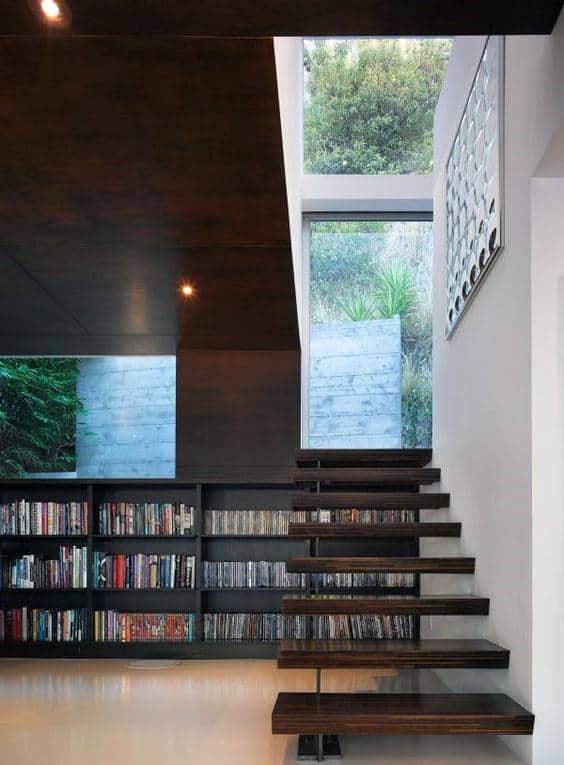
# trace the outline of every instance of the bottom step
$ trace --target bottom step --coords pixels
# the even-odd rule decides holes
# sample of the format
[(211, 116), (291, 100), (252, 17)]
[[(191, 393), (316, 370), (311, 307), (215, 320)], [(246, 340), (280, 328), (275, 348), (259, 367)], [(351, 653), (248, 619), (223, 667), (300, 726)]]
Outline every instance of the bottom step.
[(272, 714), (272, 732), (276, 734), (333, 734), (370, 735), (393, 734), (428, 734), (531, 735), (533, 730), (534, 716), (507, 696), (499, 694), (348, 694), (280, 693)]

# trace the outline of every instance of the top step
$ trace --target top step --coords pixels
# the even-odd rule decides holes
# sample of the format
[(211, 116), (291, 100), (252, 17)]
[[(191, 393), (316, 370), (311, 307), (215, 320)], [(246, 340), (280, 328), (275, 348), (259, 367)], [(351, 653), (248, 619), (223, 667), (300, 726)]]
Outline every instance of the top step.
[(298, 449), (295, 454), (296, 464), (300, 466), (320, 467), (327, 466), (335, 467), (339, 466), (386, 467), (422, 467), (428, 464), (432, 458), (432, 449)]

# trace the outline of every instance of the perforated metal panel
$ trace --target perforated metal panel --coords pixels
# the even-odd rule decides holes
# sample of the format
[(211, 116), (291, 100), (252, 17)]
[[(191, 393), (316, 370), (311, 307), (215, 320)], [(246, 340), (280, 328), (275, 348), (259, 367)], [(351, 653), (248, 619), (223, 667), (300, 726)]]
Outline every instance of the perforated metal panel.
[(503, 197), (502, 188), (503, 46), (503, 38), (495, 36), (487, 40), (446, 166), (447, 258), (447, 302), (446, 335), (450, 336), (503, 246), (502, 214)]

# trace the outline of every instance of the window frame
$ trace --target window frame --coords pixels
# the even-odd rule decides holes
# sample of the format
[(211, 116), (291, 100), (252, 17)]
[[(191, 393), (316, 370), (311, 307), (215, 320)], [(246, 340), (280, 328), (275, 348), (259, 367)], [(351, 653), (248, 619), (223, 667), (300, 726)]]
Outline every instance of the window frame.
[(309, 393), (310, 371), (310, 282), (311, 266), (309, 236), (311, 223), (318, 221), (379, 221), (390, 222), (433, 221), (433, 212), (428, 210), (410, 211), (380, 211), (366, 212), (307, 212), (302, 215), (302, 230), (301, 298), (302, 334), (301, 363), (301, 391), (300, 440), (302, 448), (308, 448), (309, 442)]

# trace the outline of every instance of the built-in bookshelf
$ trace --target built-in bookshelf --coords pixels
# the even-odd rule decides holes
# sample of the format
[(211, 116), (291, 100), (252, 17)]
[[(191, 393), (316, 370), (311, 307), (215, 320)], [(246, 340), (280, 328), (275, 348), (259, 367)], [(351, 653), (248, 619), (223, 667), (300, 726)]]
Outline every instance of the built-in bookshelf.
[[(316, 588), (321, 592), (354, 591), (405, 594), (416, 594), (419, 580), (412, 575), (306, 575), (285, 573), (286, 559), (310, 555), (312, 540), (287, 537), (288, 522), (309, 520), (306, 511), (293, 511), (290, 507), (294, 486), (281, 480), (237, 482), (217, 480), (191, 483), (178, 480), (32, 480), (8, 480), (0, 483), (0, 517), (4, 533), (0, 535), (0, 566), (4, 572), (17, 565), (26, 578), (30, 564), (61, 560), (62, 549), (83, 548), (81, 587), (44, 587), (45, 580), (24, 579), (26, 587), (3, 587), (0, 591), (0, 656), (24, 656), (190, 658), (273, 657), (280, 637), (418, 637), (418, 622), (405, 616), (395, 621), (388, 617), (298, 617), (281, 615), (281, 595)], [(319, 555), (417, 555), (415, 539), (319, 539)]]

